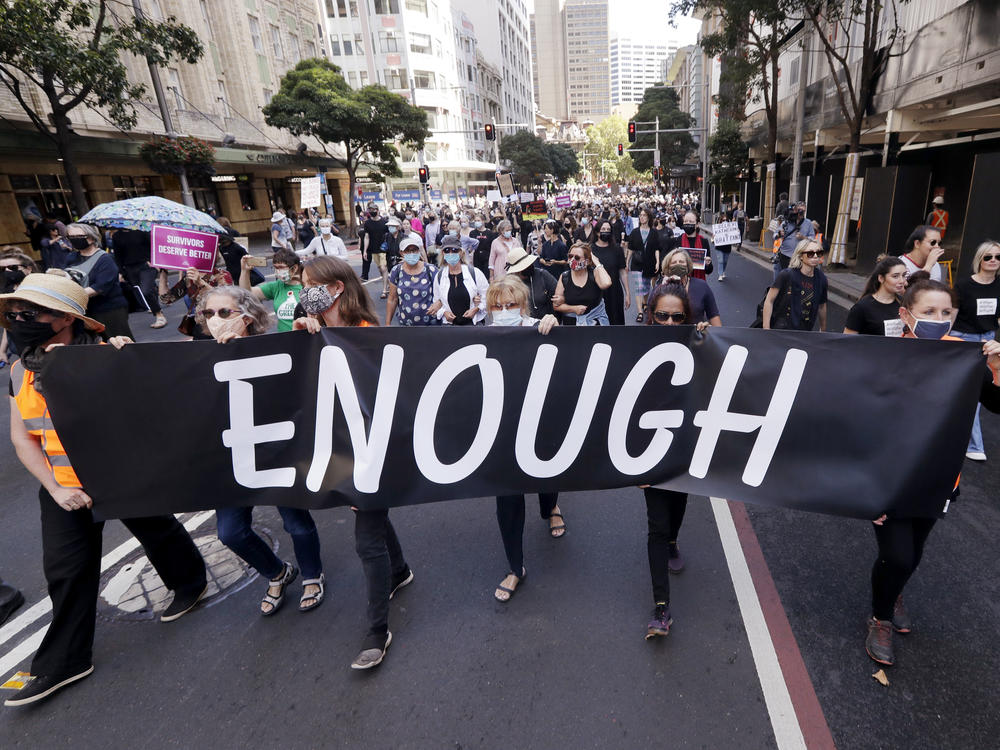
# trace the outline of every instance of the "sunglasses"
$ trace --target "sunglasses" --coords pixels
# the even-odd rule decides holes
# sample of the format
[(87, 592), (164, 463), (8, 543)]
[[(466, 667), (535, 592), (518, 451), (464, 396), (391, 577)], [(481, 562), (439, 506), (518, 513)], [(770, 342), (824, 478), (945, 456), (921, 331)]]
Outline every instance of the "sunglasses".
[(217, 314), (221, 319), (225, 320), (234, 315), (239, 315), (243, 313), (239, 310), (236, 310), (227, 308), (223, 308), (218, 310), (214, 310), (209, 308), (205, 308), (202, 313), (207, 321)]
[(926, 242), (932, 246), (936, 246), (940, 245), (940, 240), (929, 240)]
[(990, 254), (992, 255), (985, 255), (982, 257), (982, 261), (991, 261), (1000, 259), (1000, 255), (994, 255)]
[(824, 250), (808, 250), (801, 252), (803, 256), (811, 258), (821, 257), (825, 255), (826, 251)]
[(27, 268), (27, 266), (23, 264), (19, 263), (14, 263), (12, 264), (0, 265), (0, 270), (16, 269), (21, 268)]
[(51, 311), (46, 309), (35, 308), (26, 310), (12, 311), (4, 311), (4, 317), (8, 322), (12, 323), (19, 319), (28, 322), (32, 322), (39, 316), (44, 314), (51, 315), (56, 314)]
[(677, 323), (684, 323), (686, 319), (686, 315), (682, 312), (676, 312), (672, 313), (668, 312), (655, 311), (653, 314), (654, 319), (658, 322), (663, 323), (670, 321)]

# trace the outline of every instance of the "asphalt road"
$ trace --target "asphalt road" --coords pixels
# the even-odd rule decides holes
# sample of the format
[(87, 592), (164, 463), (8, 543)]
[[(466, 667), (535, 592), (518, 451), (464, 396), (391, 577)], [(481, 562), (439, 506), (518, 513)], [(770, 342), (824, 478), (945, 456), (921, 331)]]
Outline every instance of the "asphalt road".
[[(671, 580), (674, 624), (668, 639), (643, 640), (650, 609), (643, 501), (639, 489), (568, 494), (561, 501), (569, 533), (552, 541), (529, 500), (525, 544), (528, 578), (506, 606), (493, 601), (492, 591), (507, 570), (490, 498), (428, 504), (391, 513), (416, 580), (393, 601), (390, 626), (395, 637), (384, 665), (368, 674), (348, 669), (364, 630), (363, 576), (354, 551), (351, 513), (343, 509), (317, 512), (328, 584), (327, 602), (315, 613), (299, 614), (292, 605), (271, 619), (256, 614), (264, 583), (243, 578), (224, 595), (173, 624), (162, 624), (101, 600), (93, 676), (36, 708), (0, 710), (0, 747), (239, 747), (248, 746), (367, 748), (751, 748), (790, 747), (788, 727), (799, 727), (809, 746), (822, 747), (825, 735), (841, 748), (956, 748), (996, 746), (1000, 717), (993, 704), (1000, 664), (995, 644), (999, 572), (994, 550), (1000, 519), (993, 495), (1000, 452), (992, 462), (966, 466), (961, 500), (935, 529), (906, 597), (917, 628), (911, 636), (897, 637), (897, 666), (888, 670), (889, 687), (880, 686), (863, 648), (874, 540), (867, 523), (761, 507), (746, 507), (766, 565), (750, 566), (762, 605), (787, 617), (792, 641), (775, 644), (793, 702), (814, 688), (821, 714), (789, 716), (768, 698), (766, 660), (733, 562), (754, 551), (744, 534), (742, 553), (720, 536), (718, 519), (727, 515), (726, 505), (692, 497), (679, 541), (689, 566)], [(36, 488), (5, 441), (0, 441), (0, 575), (23, 590), (29, 602), (0, 633), (0, 681), (25, 668), (45, 613), (33, 620), (25, 615), (46, 598), (41, 568)], [(726, 324), (747, 325), (770, 277), (770, 271), (736, 254), (725, 282), (711, 281)], [(255, 519), (286, 557), (292, 547), (274, 510), (259, 509)], [(154, 427), (169, 405), (114, 403), (109, 408), (133, 408), (138, 422)], [(212, 544), (214, 518), (184, 514), (200, 544)], [(170, 339), (173, 327), (149, 332), (149, 316), (132, 316), (140, 340)], [(105, 529), (105, 554), (129, 542), (123, 527), (114, 521)], [(109, 562), (102, 591), (107, 594), (131, 557)], [(997, 418), (982, 418), (988, 454), (1000, 441)], [(831, 304), (830, 329), (838, 331), (846, 311)], [(805, 684), (791, 679), (793, 657), (801, 659)], [(893, 446), (857, 446), (883, 452), (891, 471)], [(778, 595), (768, 605), (765, 594), (771, 579)], [(368, 286), (382, 310), (378, 281)], [(179, 467), (174, 481), (194, 481)]]

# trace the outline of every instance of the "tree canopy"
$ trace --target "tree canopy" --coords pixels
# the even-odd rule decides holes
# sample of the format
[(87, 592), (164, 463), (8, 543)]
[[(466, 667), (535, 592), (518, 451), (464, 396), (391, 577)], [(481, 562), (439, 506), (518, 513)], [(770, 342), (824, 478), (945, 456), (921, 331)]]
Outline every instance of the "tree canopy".
[(627, 122), (617, 115), (613, 115), (592, 126), (587, 129), (587, 142), (585, 151), (588, 155), (587, 163), (595, 181), (600, 181), (602, 177), (607, 181), (621, 183), (638, 177), (631, 157), (626, 153), (620, 157), (617, 152), (618, 144), (629, 145), (627, 138)]
[(577, 155), (571, 146), (564, 143), (546, 142), (545, 147), (552, 168), (551, 173), (557, 180), (564, 182), (579, 173), (580, 167)]
[[(696, 123), (691, 116), (679, 109), (679, 97), (673, 89), (649, 87), (644, 93), (643, 99), (634, 118), (636, 122), (653, 122), (658, 115), (660, 129), (682, 129), (694, 127)], [(661, 155), (661, 165), (666, 168), (684, 163), (695, 150), (695, 142), (690, 132), (662, 133), (659, 137), (659, 148)], [(641, 172), (650, 170), (653, 165), (653, 151), (632, 151), (631, 158), (635, 169)], [(653, 125), (639, 125), (637, 139), (633, 147), (639, 149), (653, 149), (656, 141), (653, 133), (641, 133), (645, 130), (653, 131)]]
[(710, 160), (710, 182), (718, 185), (723, 193), (733, 192), (738, 186), (739, 175), (747, 166), (749, 155), (748, 145), (743, 141), (739, 123), (734, 120), (729, 119), (720, 121), (708, 144)]
[[(135, 102), (144, 95), (146, 88), (129, 80), (123, 58), (125, 54), (134, 54), (160, 66), (175, 58), (194, 64), (204, 53), (197, 32), (169, 17), (162, 21), (132, 15), (130, 8), (112, 0), (4, 0), (0, 5), (0, 80), (18, 102), (36, 129), (54, 143), (63, 161), (64, 170), (72, 191), (76, 210), (82, 213), (88, 209), (84, 188), (74, 161), (69, 113), (80, 105), (102, 110), (114, 125), (123, 130), (130, 130), (137, 122)], [(44, 94), (45, 108), (37, 107), (31, 90), (36, 87)]]
[[(399, 154), (394, 142), (420, 149), (429, 135), (426, 113), (400, 96), (379, 85), (368, 85), (354, 91), (346, 82), (339, 67), (325, 59), (314, 58), (301, 61), (282, 77), (279, 90), (263, 110), (266, 123), (286, 130), (294, 135), (312, 137), (319, 141), (325, 153), (348, 171), (350, 192), (353, 201), (358, 170), (366, 166), (374, 177), (402, 175), (396, 160)], [(355, 233), (355, 213), (348, 209), (351, 234)], [(332, 144), (342, 144), (343, 153), (329, 149)]]
[(516, 176), (527, 179), (531, 184), (537, 183), (543, 175), (554, 174), (549, 150), (546, 142), (530, 131), (520, 130), (510, 135), (502, 137), (499, 150), (500, 158), (510, 164), (512, 170)]

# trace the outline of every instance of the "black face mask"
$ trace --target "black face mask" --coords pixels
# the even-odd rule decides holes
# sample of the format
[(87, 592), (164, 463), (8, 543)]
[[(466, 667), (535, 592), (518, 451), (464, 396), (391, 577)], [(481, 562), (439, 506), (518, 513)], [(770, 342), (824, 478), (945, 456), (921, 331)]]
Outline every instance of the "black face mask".
[(3, 271), (2, 283), (0, 281), (0, 288), (4, 294), (13, 292), (15, 288), (25, 278), (25, 274), (19, 269), (8, 268)]
[(693, 236), (697, 229), (697, 225), (688, 224), (684, 224), (683, 229), (686, 234)]
[(602, 232), (598, 234), (601, 241), (606, 241), (604, 242), (610, 241), (611, 237), (611, 233), (609, 232)]
[(91, 244), (89, 237), (83, 236), (68, 237), (68, 239), (71, 245), (75, 250), (80, 251), (86, 250)]
[(18, 352), (23, 355), (25, 351), (44, 344), (55, 336), (56, 332), (52, 327), (50, 322), (15, 320), (10, 325), (8, 332)]

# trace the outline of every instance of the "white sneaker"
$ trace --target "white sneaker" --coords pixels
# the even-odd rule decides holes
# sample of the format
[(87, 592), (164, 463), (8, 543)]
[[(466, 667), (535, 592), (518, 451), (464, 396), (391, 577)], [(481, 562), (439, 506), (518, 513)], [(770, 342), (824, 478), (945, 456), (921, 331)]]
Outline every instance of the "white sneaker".
[(985, 453), (981, 452), (974, 451), (970, 451), (965, 454), (967, 459), (975, 461), (983, 462), (987, 460)]
[(719, 275), (718, 280), (721, 281), (722, 281), (726, 279), (726, 275), (723, 273)]

